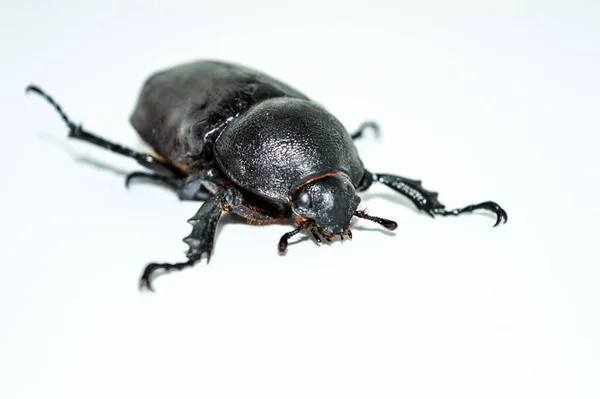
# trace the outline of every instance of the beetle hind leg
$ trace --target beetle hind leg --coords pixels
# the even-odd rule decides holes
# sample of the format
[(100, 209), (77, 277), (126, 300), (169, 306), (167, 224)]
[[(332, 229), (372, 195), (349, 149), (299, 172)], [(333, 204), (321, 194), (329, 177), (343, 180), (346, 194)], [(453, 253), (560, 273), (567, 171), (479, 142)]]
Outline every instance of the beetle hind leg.
[(40, 88), (31, 84), (26, 89), (27, 93), (32, 92), (36, 93), (48, 101), (55, 109), (59, 114), (69, 129), (68, 137), (78, 139), (98, 146), (119, 154), (135, 159), (141, 165), (159, 174), (167, 176), (177, 176), (181, 177), (185, 174), (171, 163), (159, 159), (149, 154), (141, 153), (117, 143), (111, 142), (100, 137), (83, 129), (81, 125), (78, 125), (71, 121), (58, 103), (53, 98)]
[[(438, 200), (438, 193), (424, 189), (420, 181), (393, 175), (365, 172), (365, 175), (371, 175), (373, 181), (377, 181), (391, 188), (395, 191), (407, 197), (418, 209), (427, 213), (432, 217), (439, 216), (456, 216), (463, 213), (470, 212), (481, 209), (493, 212), (496, 216), (496, 221), (494, 227), (502, 223), (506, 223), (508, 218), (506, 211), (495, 202), (489, 201), (449, 210)], [(367, 184), (363, 189), (369, 188)]]
[(487, 201), (480, 203), (466, 206), (462, 208), (457, 208), (452, 210), (440, 209), (436, 209), (432, 212), (436, 215), (445, 216), (457, 216), (462, 213), (471, 212), (475, 210), (487, 210), (495, 213), (497, 218), (496, 222), (493, 227), (497, 226), (501, 223), (506, 223), (508, 219), (507, 212), (496, 203), (492, 201)]
[(372, 121), (365, 121), (365, 122), (361, 124), (357, 131), (356, 131), (349, 136), (354, 140), (362, 137), (365, 132), (369, 130), (372, 130), (375, 137), (379, 137), (380, 133), (380, 128), (378, 124), (376, 122)]

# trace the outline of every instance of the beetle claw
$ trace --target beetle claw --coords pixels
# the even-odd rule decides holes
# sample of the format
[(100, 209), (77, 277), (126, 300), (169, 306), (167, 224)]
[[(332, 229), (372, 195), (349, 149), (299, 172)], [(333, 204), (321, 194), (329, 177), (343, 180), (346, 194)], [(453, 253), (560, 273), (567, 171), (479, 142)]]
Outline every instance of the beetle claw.
[(508, 216), (506, 211), (496, 203), (491, 201), (488, 201), (481, 203), (467, 206), (463, 208), (459, 208), (451, 210), (446, 210), (443, 208), (433, 210), (434, 214), (445, 216), (451, 215), (456, 216), (462, 213), (470, 212), (481, 209), (490, 211), (496, 214), (496, 222), (493, 227), (497, 226), (501, 223), (506, 223), (508, 219)]
[(147, 290), (153, 292), (155, 291), (152, 285), (152, 275), (157, 271), (163, 268), (163, 264), (154, 263), (150, 263), (152, 264), (147, 265), (139, 281), (139, 287), (140, 291)]
[(152, 285), (152, 277), (155, 276), (158, 271), (162, 271), (163, 273), (167, 273), (173, 270), (182, 270), (183, 268), (190, 267), (195, 263), (195, 259), (191, 259), (185, 262), (172, 264), (168, 263), (152, 263), (147, 265), (140, 279), (139, 284), (139, 289), (142, 290), (146, 289), (150, 291), (154, 292), (154, 289)]
[(125, 179), (125, 186), (128, 190), (132, 180), (135, 179), (144, 177), (145, 178), (150, 178), (153, 176), (152, 175), (142, 172), (132, 172), (127, 175)]

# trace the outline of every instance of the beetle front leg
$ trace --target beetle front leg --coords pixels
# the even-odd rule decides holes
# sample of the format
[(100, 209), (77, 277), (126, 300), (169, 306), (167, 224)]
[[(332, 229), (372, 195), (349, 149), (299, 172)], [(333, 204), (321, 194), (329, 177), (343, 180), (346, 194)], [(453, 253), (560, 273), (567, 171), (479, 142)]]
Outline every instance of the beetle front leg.
[(188, 221), (193, 227), (192, 232), (182, 240), (190, 247), (187, 253), (188, 261), (177, 263), (152, 263), (147, 265), (140, 279), (140, 289), (148, 289), (154, 291), (151, 284), (153, 275), (160, 271), (165, 272), (169, 272), (173, 270), (180, 270), (192, 266), (197, 262), (206, 254), (208, 264), (212, 252), (217, 224), (222, 212), (229, 210), (227, 204), (225, 191), (212, 197), (203, 203), (197, 213)]
[[(508, 217), (506, 211), (495, 202), (488, 201), (451, 210), (447, 210), (444, 204), (438, 201), (438, 193), (424, 189), (420, 181), (393, 175), (372, 173), (366, 171), (365, 175), (370, 175), (367, 180), (377, 181), (391, 188), (411, 200), (419, 210), (424, 211), (434, 218), (436, 215), (443, 216), (458, 215), (462, 213), (469, 212), (480, 209), (487, 210), (495, 213), (497, 219), (494, 227), (498, 225), (502, 222), (506, 223)], [(363, 189), (369, 188), (367, 184)]]

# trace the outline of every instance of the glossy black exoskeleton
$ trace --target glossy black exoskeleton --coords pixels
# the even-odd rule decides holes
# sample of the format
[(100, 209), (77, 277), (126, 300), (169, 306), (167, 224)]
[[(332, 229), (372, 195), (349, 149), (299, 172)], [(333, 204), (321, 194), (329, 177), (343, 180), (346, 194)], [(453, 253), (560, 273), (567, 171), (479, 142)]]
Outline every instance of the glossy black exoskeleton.
[(192, 233), (183, 240), (189, 245), (187, 261), (178, 263), (153, 263), (145, 267), (139, 285), (152, 290), (151, 277), (157, 271), (168, 271), (193, 266), (204, 254), (209, 259), (212, 251), (217, 223), (222, 212), (234, 212), (254, 224), (267, 224), (292, 220), (297, 228), (282, 236), (279, 242), (279, 252), (285, 252), (289, 238), (303, 230), (309, 231), (318, 243), (323, 238), (329, 241), (336, 236), (351, 236), (350, 225), (352, 217), (368, 219), (392, 230), (398, 226), (394, 221), (372, 216), (357, 208), (361, 200), (356, 193), (368, 189), (375, 180), (407, 197), (421, 210), (432, 216), (456, 215), (478, 209), (493, 211), (497, 217), (496, 225), (507, 220), (507, 214), (497, 203), (489, 201), (448, 211), (438, 200), (436, 193), (424, 189), (419, 181), (388, 174), (373, 173), (365, 169), (352, 140), (361, 137), (366, 129), (378, 130), (376, 123), (367, 122), (351, 135), (334, 116), (293, 88), (267, 75), (238, 65), (212, 61), (200, 61), (186, 64), (156, 73), (146, 81), (130, 121), (140, 135), (156, 152), (156, 156), (139, 152), (108, 141), (84, 130), (70, 120), (53, 99), (35, 85), (26, 89), (42, 95), (55, 107), (70, 129), (69, 137), (80, 139), (132, 158), (152, 172), (134, 172), (126, 177), (126, 186), (135, 178), (144, 178), (171, 187), (182, 200), (204, 200), (199, 210), (188, 222), (193, 225)]

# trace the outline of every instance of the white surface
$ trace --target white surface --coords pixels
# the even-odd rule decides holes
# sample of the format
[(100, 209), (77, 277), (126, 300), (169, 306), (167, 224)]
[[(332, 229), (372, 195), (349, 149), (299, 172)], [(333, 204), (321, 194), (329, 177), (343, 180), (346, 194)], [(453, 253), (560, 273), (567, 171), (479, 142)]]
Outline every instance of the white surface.
[[(205, 2), (3, 2), (0, 20), (2, 144), (2, 278), (0, 284), (0, 397), (5, 398), (483, 398), (600, 398), (600, 353), (598, 232), (600, 95), (600, 13), (597, 1), (581, 2), (498, 2), (494, 5), (430, 3), (419, 6), (372, 1), (354, 7), (345, 2)], [(199, 205), (179, 202), (171, 192), (141, 183), (126, 192), (122, 173), (140, 169), (134, 162), (67, 138), (62, 121), (41, 98), (22, 92), (28, 83), (37, 83), (52, 93), (73, 119), (109, 139), (140, 147), (128, 118), (143, 79), (157, 69), (198, 58), (218, 58), (242, 63), (278, 76), (326, 106), (352, 131), (365, 119), (378, 119), (383, 129), (380, 141), (367, 137), (356, 144), (369, 169), (422, 179), (450, 207), (491, 199), (508, 210), (509, 224), (492, 230), (493, 218), (481, 215), (431, 220), (391, 191), (378, 186), (363, 197), (372, 214), (397, 220), (400, 226), (391, 237), (369, 222), (357, 221), (353, 241), (318, 247), (308, 240), (291, 246), (286, 257), (277, 256), (276, 243), (289, 226), (254, 227), (226, 222), (220, 232), (211, 264), (157, 279), (155, 295), (137, 292), (137, 280), (147, 261), (180, 261), (186, 246), (180, 241), (192, 228), (185, 222)]]

